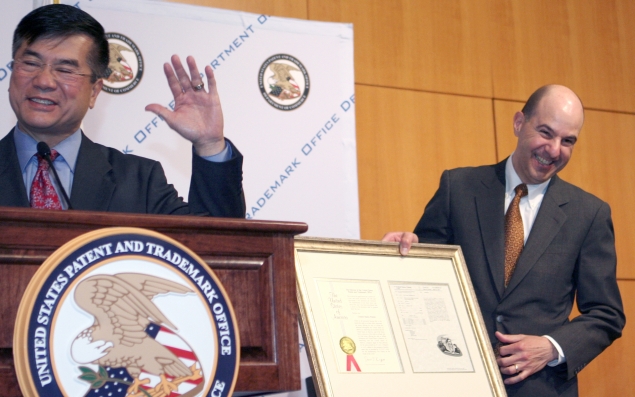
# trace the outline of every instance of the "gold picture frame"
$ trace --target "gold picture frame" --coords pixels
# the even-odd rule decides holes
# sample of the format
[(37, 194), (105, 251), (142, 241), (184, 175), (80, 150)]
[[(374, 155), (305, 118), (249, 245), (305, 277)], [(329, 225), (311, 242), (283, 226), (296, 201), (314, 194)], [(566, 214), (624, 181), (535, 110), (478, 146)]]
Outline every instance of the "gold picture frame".
[(318, 397), (378, 396), (395, 395), (402, 397), (427, 395), (436, 396), (505, 397), (506, 392), (484, 324), (460, 247), (445, 245), (414, 244), (407, 257), (401, 256), (395, 243), (368, 241), (295, 237), (295, 252), (297, 295), (300, 309), (302, 330)]

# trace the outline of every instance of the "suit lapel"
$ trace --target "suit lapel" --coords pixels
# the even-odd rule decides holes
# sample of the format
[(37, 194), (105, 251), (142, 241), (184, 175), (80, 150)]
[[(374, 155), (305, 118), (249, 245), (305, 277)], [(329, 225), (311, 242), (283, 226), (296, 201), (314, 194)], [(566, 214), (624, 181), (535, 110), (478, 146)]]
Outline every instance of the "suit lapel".
[(82, 140), (75, 168), (71, 198), (71, 202), (74, 209), (99, 211), (107, 211), (116, 185), (109, 175), (112, 168), (105, 154), (98, 145), (89, 140), (82, 132)]
[(503, 295), (504, 289), (504, 208), (505, 182), (505, 168), (507, 159), (497, 164), (494, 167), (495, 172), (488, 178), (482, 179), (483, 189), (476, 194), (476, 201), (478, 221), (484, 248), (492, 279), (495, 283), (496, 288), (499, 297)]
[(0, 206), (26, 207), (30, 207), (22, 174), (20, 169), (13, 136), (13, 129), (11, 132), (0, 141)]
[(561, 210), (560, 206), (568, 202), (568, 197), (562, 188), (563, 185), (558, 177), (554, 176), (544, 197), (529, 236), (526, 244), (519, 258), (516, 268), (504, 295), (505, 296), (509, 295), (528, 273), (538, 260), (560, 230), (567, 218), (566, 214)]

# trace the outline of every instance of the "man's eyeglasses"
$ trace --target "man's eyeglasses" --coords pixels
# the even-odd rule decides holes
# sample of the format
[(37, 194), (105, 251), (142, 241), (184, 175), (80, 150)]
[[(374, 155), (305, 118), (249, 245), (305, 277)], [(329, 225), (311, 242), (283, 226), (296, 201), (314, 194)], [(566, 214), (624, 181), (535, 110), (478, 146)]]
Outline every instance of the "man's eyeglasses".
[(57, 82), (72, 84), (79, 82), (82, 77), (92, 77), (93, 74), (80, 73), (67, 65), (56, 65), (48, 64), (35, 60), (14, 60), (12, 63), (13, 72), (26, 77), (34, 77), (43, 71), (46, 66), (51, 66), (51, 73)]

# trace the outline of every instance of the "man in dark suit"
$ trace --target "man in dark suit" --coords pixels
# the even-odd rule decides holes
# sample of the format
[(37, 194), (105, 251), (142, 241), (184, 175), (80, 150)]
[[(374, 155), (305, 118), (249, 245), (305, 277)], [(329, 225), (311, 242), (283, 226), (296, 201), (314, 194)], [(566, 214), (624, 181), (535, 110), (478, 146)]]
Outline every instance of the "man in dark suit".
[[(34, 197), (45, 197), (46, 208), (69, 208), (61, 191), (69, 192), (72, 209), (165, 214), (206, 214), (214, 216), (245, 217), (245, 207), (242, 186), (242, 156), (223, 135), (223, 116), (211, 66), (205, 68), (208, 90), (206, 91), (193, 57), (187, 57), (188, 74), (176, 54), (163, 68), (174, 97), (174, 111), (153, 103), (145, 108), (160, 116), (174, 130), (193, 144), (193, 168), (189, 205), (180, 198), (172, 185), (167, 184), (163, 170), (158, 162), (122, 153), (92, 142), (81, 132), (80, 125), (88, 110), (93, 108), (103, 85), (102, 78), (107, 76), (109, 50), (103, 27), (88, 14), (75, 7), (63, 5), (49, 5), (33, 10), (17, 25), (13, 41), (13, 64), (9, 90), (10, 103), (18, 121), (16, 126), (0, 143), (0, 206), (34, 206)], [(37, 142), (44, 142), (55, 151), (53, 165), (60, 175), (61, 187), (53, 177), (49, 183), (41, 171), (49, 168), (35, 156)], [(41, 181), (39, 190), (33, 190), (33, 180)]]
[[(567, 165), (583, 124), (583, 107), (577, 95), (564, 86), (544, 86), (532, 94), (522, 111), (515, 114), (513, 124), (518, 141), (516, 149), (509, 158), (496, 165), (449, 170), (443, 173), (439, 188), (427, 206), (414, 232), (391, 232), (383, 240), (400, 242), (401, 253), (406, 255), (412, 243), (456, 244), (461, 246), (489, 336), (497, 353), (497, 360), (509, 396), (577, 396), (577, 373), (621, 335), (625, 320), (616, 278), (616, 259), (613, 227), (608, 204), (559, 178), (556, 174)], [(522, 217), (521, 253), (505, 280), (506, 246), (505, 213), (516, 195), (515, 186), (525, 184), (528, 194), (516, 205)], [(569, 321), (574, 297), (581, 315)]]

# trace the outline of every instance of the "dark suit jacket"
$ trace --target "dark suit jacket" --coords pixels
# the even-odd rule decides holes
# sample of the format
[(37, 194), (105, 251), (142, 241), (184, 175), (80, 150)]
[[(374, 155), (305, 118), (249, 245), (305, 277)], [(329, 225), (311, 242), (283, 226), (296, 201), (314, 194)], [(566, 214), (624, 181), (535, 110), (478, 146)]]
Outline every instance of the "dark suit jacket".
[[(550, 396), (577, 396), (577, 373), (621, 335), (625, 322), (621, 299), (616, 280), (616, 258), (613, 227), (608, 204), (555, 176), (551, 180), (533, 226), (508, 287), (504, 288), (504, 226), (505, 160), (497, 165), (450, 170), (443, 173), (438, 191), (427, 205), (424, 213), (415, 230), (421, 242), (460, 245), (465, 259), (491, 342), (496, 344), (495, 331), (510, 334), (549, 335), (563, 348), (567, 362), (555, 367), (547, 367), (518, 384), (506, 387), (509, 396), (545, 397)], [(575, 297), (581, 315), (568, 321)]]
[[(157, 214), (202, 214), (221, 217), (245, 217), (245, 205), (242, 187), (242, 156), (235, 147), (232, 147), (235, 157), (227, 162), (219, 163), (209, 162), (193, 154), (193, 167), (189, 197), (189, 204), (184, 202), (172, 185), (167, 183), (165, 175), (159, 162), (121, 152), (93, 142), (83, 135), (77, 160), (70, 199), (73, 209), (85, 210)], [(12, 131), (0, 141), (0, 206), (30, 207), (18, 160)]]

